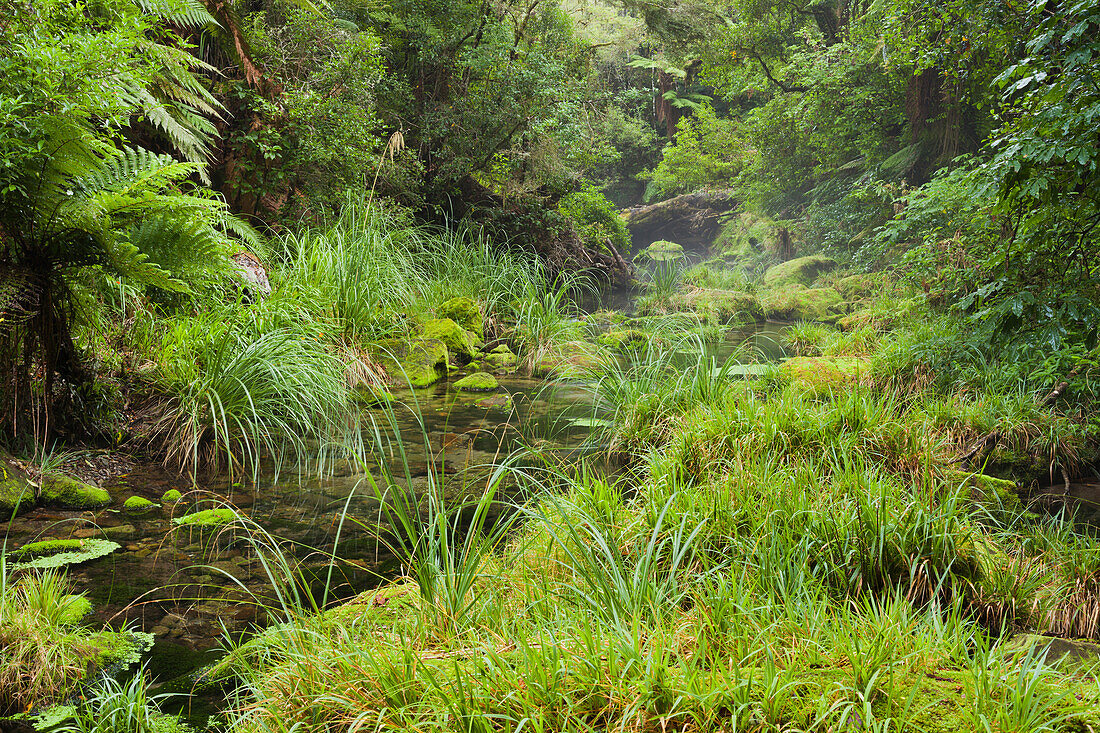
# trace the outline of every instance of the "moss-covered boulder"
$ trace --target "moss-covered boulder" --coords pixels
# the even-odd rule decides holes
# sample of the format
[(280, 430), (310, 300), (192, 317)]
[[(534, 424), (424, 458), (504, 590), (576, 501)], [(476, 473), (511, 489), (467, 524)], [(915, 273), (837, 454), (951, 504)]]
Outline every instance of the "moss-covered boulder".
[(166, 491), (162, 496), (160, 501), (164, 504), (173, 504), (181, 500), (183, 495), (179, 490), (173, 489)]
[(807, 288), (801, 285), (787, 285), (767, 292), (762, 299), (767, 318), (792, 321), (800, 320), (809, 321), (833, 322), (844, 315), (845, 305), (843, 297), (834, 288)]
[(518, 358), (507, 345), (502, 344), (496, 347), (484, 356), (483, 361), (486, 366), (495, 370), (499, 371), (515, 369), (518, 362)]
[(816, 396), (823, 396), (831, 393), (836, 394), (848, 391), (856, 384), (865, 367), (865, 360), (853, 357), (796, 357), (783, 362), (779, 367), (780, 378), (799, 387)]
[(837, 262), (830, 258), (819, 255), (812, 255), (791, 260), (772, 266), (765, 272), (764, 279), (765, 285), (773, 288), (793, 284), (808, 286), (821, 275), (837, 268)]
[(488, 392), (498, 389), (499, 384), (496, 378), (491, 374), (484, 372), (478, 372), (462, 378), (453, 384), (456, 390), (467, 392)]
[(974, 473), (962, 470), (953, 469), (945, 472), (944, 479), (952, 488), (969, 487), (972, 500), (990, 509), (1007, 510), (1014, 513), (1024, 511), (1018, 495), (1018, 487), (1015, 482), (978, 473)]
[(427, 320), (422, 326), (422, 336), (426, 339), (434, 339), (442, 342), (453, 357), (462, 364), (472, 360), (476, 348), (475, 344), (476, 340), (469, 332), (453, 320), (449, 318)]
[(373, 407), (391, 404), (394, 400), (393, 396), (382, 386), (361, 381), (351, 389), (350, 394), (353, 400), (362, 405), (369, 407)]
[(466, 330), (474, 333), (478, 338), (482, 338), (484, 334), (483, 327), (483, 316), (480, 305), (473, 299), (466, 297), (458, 297), (447, 301), (435, 309), (441, 318), (450, 319)]
[(654, 262), (671, 262), (680, 260), (684, 258), (684, 248), (679, 244), (665, 240), (659, 240), (651, 244), (641, 252), (641, 258)]
[(151, 510), (157, 506), (157, 504), (143, 497), (137, 496), (130, 496), (123, 504), (123, 510), (129, 513), (143, 513)]
[(229, 507), (221, 507), (191, 513), (174, 519), (173, 522), (179, 525), (198, 527), (216, 527), (233, 522), (237, 517), (236, 513)]
[(685, 292), (676, 293), (670, 300), (670, 309), (680, 312), (694, 312), (709, 322), (724, 324), (739, 321), (745, 322), (764, 320), (764, 310), (759, 300), (754, 294), (742, 291), (738, 291), (696, 288)]
[(614, 349), (620, 350), (637, 349), (642, 348), (648, 344), (650, 340), (650, 336), (646, 332), (636, 329), (613, 329), (598, 338), (599, 343)]
[(377, 358), (384, 366), (390, 379), (397, 384), (408, 384), (413, 387), (427, 387), (446, 377), (449, 366), (447, 346), (441, 341), (434, 339), (415, 339), (408, 341), (390, 339), (378, 343), (376, 349)]
[(39, 495), (42, 503), (51, 506), (66, 509), (89, 510), (103, 508), (111, 503), (110, 494), (104, 489), (87, 484), (62, 474), (48, 474), (43, 477)]
[(6, 521), (19, 511), (29, 508), (34, 502), (35, 491), (27, 476), (15, 463), (9, 454), (0, 450), (0, 522)]

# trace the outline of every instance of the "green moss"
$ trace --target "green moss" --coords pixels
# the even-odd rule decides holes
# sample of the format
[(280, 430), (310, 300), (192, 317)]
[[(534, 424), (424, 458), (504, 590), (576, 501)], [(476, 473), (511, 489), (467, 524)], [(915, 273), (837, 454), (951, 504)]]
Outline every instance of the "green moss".
[(426, 321), (422, 327), (422, 335), (427, 339), (437, 339), (445, 345), (449, 353), (460, 361), (464, 362), (472, 359), (475, 349), (475, 343), (469, 332), (450, 318), (443, 318)]
[(457, 390), (471, 392), (485, 392), (494, 390), (498, 388), (499, 384), (496, 378), (491, 374), (483, 372), (477, 372), (457, 381), (454, 386)]
[(797, 320), (831, 322), (843, 315), (844, 302), (839, 292), (831, 288), (817, 288), (809, 289), (799, 285), (788, 284), (770, 291), (762, 297), (766, 314), (769, 318), (792, 321)]
[(5, 521), (18, 511), (28, 509), (34, 502), (34, 490), (26, 475), (11, 464), (11, 456), (0, 450), (0, 521)]
[(800, 387), (817, 396), (848, 391), (854, 386), (866, 364), (862, 359), (850, 357), (796, 357), (783, 362), (779, 367), (779, 375), (787, 381)]
[(447, 301), (435, 309), (441, 318), (451, 320), (466, 330), (472, 332), (479, 338), (483, 337), (483, 315), (479, 304), (471, 298), (459, 297)]
[(78, 595), (69, 595), (65, 597), (64, 606), (64, 611), (58, 619), (58, 626), (75, 626), (92, 611), (92, 603), (83, 594)]
[(654, 262), (664, 262), (680, 260), (684, 258), (684, 251), (682, 246), (676, 243), (665, 240), (659, 240), (648, 246), (641, 254), (644, 258)]
[(94, 560), (112, 553), (121, 546), (117, 543), (106, 539), (90, 538), (79, 540), (52, 540), (28, 544), (11, 553), (12, 559), (21, 560), (12, 566), (12, 570), (43, 570), (75, 565)]
[(763, 308), (755, 295), (741, 291), (705, 289), (695, 289), (690, 291), (676, 294), (670, 299), (670, 307), (674, 310), (682, 312), (694, 312), (710, 322), (724, 324), (736, 321), (762, 320), (764, 315)]
[(84, 544), (84, 540), (76, 539), (58, 539), (56, 540), (47, 540), (29, 543), (13, 551), (11, 556), (21, 559), (48, 556), (64, 552), (75, 552), (82, 551)]
[(779, 287), (794, 284), (808, 286), (822, 274), (831, 271), (837, 267), (836, 261), (830, 258), (819, 255), (812, 255), (787, 261), (776, 265), (768, 269), (764, 276), (764, 283), (771, 287)]
[(70, 477), (60, 474), (48, 474), (43, 477), (40, 495), (41, 500), (48, 505), (69, 509), (96, 509), (104, 507), (111, 503), (111, 497), (106, 490), (78, 481)]
[(472, 361), (467, 365), (467, 369), (473, 372), (481, 371), (481, 364), (477, 361)]
[(123, 503), (123, 510), (128, 512), (137, 513), (148, 511), (156, 507), (157, 504), (145, 498), (137, 496), (131, 496)]
[(184, 515), (173, 520), (175, 524), (187, 526), (210, 527), (223, 525), (234, 521), (237, 517), (236, 513), (231, 509), (226, 507), (209, 509)]
[(449, 367), (447, 346), (441, 341), (434, 339), (416, 339), (409, 341), (392, 339), (378, 343), (376, 350), (377, 359), (386, 367), (389, 377), (398, 384), (406, 382), (413, 387), (426, 387), (435, 383), (447, 375)]
[(493, 351), (485, 355), (483, 360), (486, 365), (496, 370), (514, 369), (518, 362), (518, 358), (507, 345), (500, 345), (493, 349)]
[(182, 493), (175, 489), (166, 491), (162, 496), (160, 501), (164, 504), (172, 504), (182, 500)]
[(643, 331), (635, 329), (613, 329), (607, 333), (600, 336), (597, 340), (603, 345), (620, 350), (633, 349), (643, 347), (649, 343), (650, 337)]
[(955, 488), (962, 486), (970, 487), (972, 501), (992, 509), (1005, 510), (1016, 514), (1024, 510), (1017, 493), (1018, 487), (1014, 482), (978, 473), (974, 473), (962, 470), (952, 469), (945, 473), (944, 478), (950, 487)]
[(856, 300), (870, 297), (882, 288), (883, 283), (882, 278), (870, 273), (863, 273), (848, 276), (841, 279), (835, 285), (836, 289), (848, 300)]

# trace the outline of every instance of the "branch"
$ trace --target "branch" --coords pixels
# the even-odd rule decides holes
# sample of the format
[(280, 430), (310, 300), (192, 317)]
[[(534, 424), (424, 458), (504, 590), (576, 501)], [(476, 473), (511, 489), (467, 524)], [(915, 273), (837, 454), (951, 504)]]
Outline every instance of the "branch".
[(758, 52), (752, 51), (752, 55), (760, 64), (766, 76), (769, 80), (783, 91), (787, 93), (804, 92), (808, 91), (808, 87), (800, 85), (789, 85), (782, 82), (774, 77), (763, 58)]

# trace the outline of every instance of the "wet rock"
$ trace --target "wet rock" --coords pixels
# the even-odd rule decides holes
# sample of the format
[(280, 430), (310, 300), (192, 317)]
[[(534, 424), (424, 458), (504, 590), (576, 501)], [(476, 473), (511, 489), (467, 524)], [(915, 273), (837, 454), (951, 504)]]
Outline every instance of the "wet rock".
[(151, 632), (156, 636), (164, 636), (168, 634), (170, 630), (168, 627), (160, 625), (152, 627)]
[(40, 493), (40, 498), (44, 504), (69, 509), (86, 510), (103, 508), (111, 503), (111, 497), (106, 490), (81, 482), (64, 475), (51, 473), (43, 477)]
[(569, 379), (586, 377), (590, 375), (599, 368), (599, 357), (594, 353), (592, 345), (582, 342), (571, 342), (557, 346), (558, 353), (545, 356), (534, 365), (534, 375), (538, 377), (553, 377)]
[(1031, 634), (1022, 634), (1014, 637), (1006, 643), (1006, 650), (1028, 653), (1034, 650), (1043, 650), (1043, 659), (1047, 664), (1063, 666), (1078, 665), (1086, 667), (1094, 667), (1100, 660), (1100, 644), (1085, 640), (1067, 639)]
[(137, 529), (131, 524), (118, 525), (120, 526), (106, 527), (102, 528), (101, 532), (106, 537), (113, 540), (121, 540), (123, 541), (135, 539), (138, 534)]
[(648, 344), (650, 339), (648, 334), (643, 331), (635, 329), (612, 329), (598, 338), (599, 343), (614, 349), (621, 350), (635, 349), (642, 348)]
[(173, 489), (166, 491), (162, 496), (160, 501), (164, 504), (173, 504), (181, 500), (183, 495), (179, 490)]
[(458, 297), (447, 301), (435, 309), (441, 318), (450, 319), (467, 331), (474, 333), (479, 338), (483, 337), (483, 315), (479, 304), (471, 298), (465, 297)]
[(513, 401), (510, 395), (506, 394), (499, 394), (479, 399), (474, 404), (484, 409), (497, 409), (510, 410), (513, 405)]
[(461, 379), (454, 383), (455, 390), (469, 392), (486, 392), (493, 391), (499, 388), (499, 384), (496, 378), (491, 374), (484, 372), (477, 372)]
[(684, 249), (682, 245), (666, 240), (658, 240), (649, 245), (641, 254), (643, 259), (646, 259), (652, 262), (663, 262), (678, 261), (684, 259)]
[(426, 321), (422, 327), (422, 336), (427, 339), (436, 339), (444, 343), (449, 353), (457, 360), (462, 363), (472, 360), (475, 350), (475, 339), (471, 337), (469, 332), (448, 317)]
[(378, 342), (376, 356), (385, 367), (390, 378), (397, 383), (407, 383), (413, 387), (422, 388), (434, 384), (447, 375), (449, 364), (447, 347), (442, 341), (435, 339), (415, 339), (407, 342), (395, 339)]
[(123, 510), (129, 513), (145, 513), (157, 507), (157, 504), (149, 500), (139, 496), (131, 496), (123, 503)]
[(493, 349), (492, 351), (485, 355), (483, 361), (486, 366), (495, 370), (503, 370), (514, 369), (518, 363), (518, 359), (508, 346), (502, 344)]
[(838, 264), (835, 260), (819, 255), (812, 255), (806, 257), (796, 258), (773, 266), (766, 271), (764, 277), (764, 284), (770, 287), (780, 287), (793, 284), (808, 286), (822, 274), (835, 270)]

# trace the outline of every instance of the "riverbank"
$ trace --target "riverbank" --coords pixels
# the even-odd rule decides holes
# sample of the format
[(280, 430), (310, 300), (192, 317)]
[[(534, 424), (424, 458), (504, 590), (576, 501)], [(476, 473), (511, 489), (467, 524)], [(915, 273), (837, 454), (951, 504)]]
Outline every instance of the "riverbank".
[[(117, 546), (73, 572), (102, 614), (135, 621), (162, 643), (196, 647), (222, 627), (234, 651), (194, 682), (224, 690), (214, 721), (259, 731), (292, 721), (316, 729), (357, 724), (437, 728), (654, 729), (830, 728), (889, 724), (900, 728), (1032, 730), (1036, 720), (1067, 729), (1089, 724), (1097, 684), (1086, 666), (1045, 664), (1039, 651), (1052, 637), (1097, 638), (1097, 550), (1087, 501), (1068, 501), (1050, 486), (1087, 475), (1097, 456), (1097, 428), (1088, 411), (1090, 367), (1075, 370), (1065, 401), (1047, 399), (1051, 377), (1019, 354), (992, 355), (968, 349), (964, 322), (933, 312), (920, 296), (880, 275), (853, 274), (820, 257), (791, 261), (751, 278), (728, 262), (659, 270), (633, 313), (576, 310), (573, 282), (548, 283), (474, 239), (425, 244), (373, 225), (290, 238), (267, 297), (207, 303), (201, 312), (121, 311), (143, 325), (128, 342), (91, 341), (105, 363), (118, 363), (119, 393), (160, 395), (155, 429), (131, 440), (175, 469), (221, 473), (202, 495), (190, 480), (139, 468), (109, 487), (108, 505), (88, 514), (62, 503), (26, 514), (9, 547), (40, 539), (104, 540)], [(734, 329), (794, 303), (829, 301), (826, 312), (792, 327)], [(416, 355), (432, 354), (421, 389), (398, 388), (422, 362)], [(594, 465), (584, 456), (614, 456), (620, 472)], [(274, 335), (280, 338), (275, 351), (248, 348)], [(226, 399), (239, 386), (265, 400)], [(64, 683), (48, 701), (78, 689), (81, 679)], [(351, 603), (319, 611), (366, 588)], [(429, 266), (411, 253), (436, 253)], [(475, 375), (475, 392), (457, 389)]]

